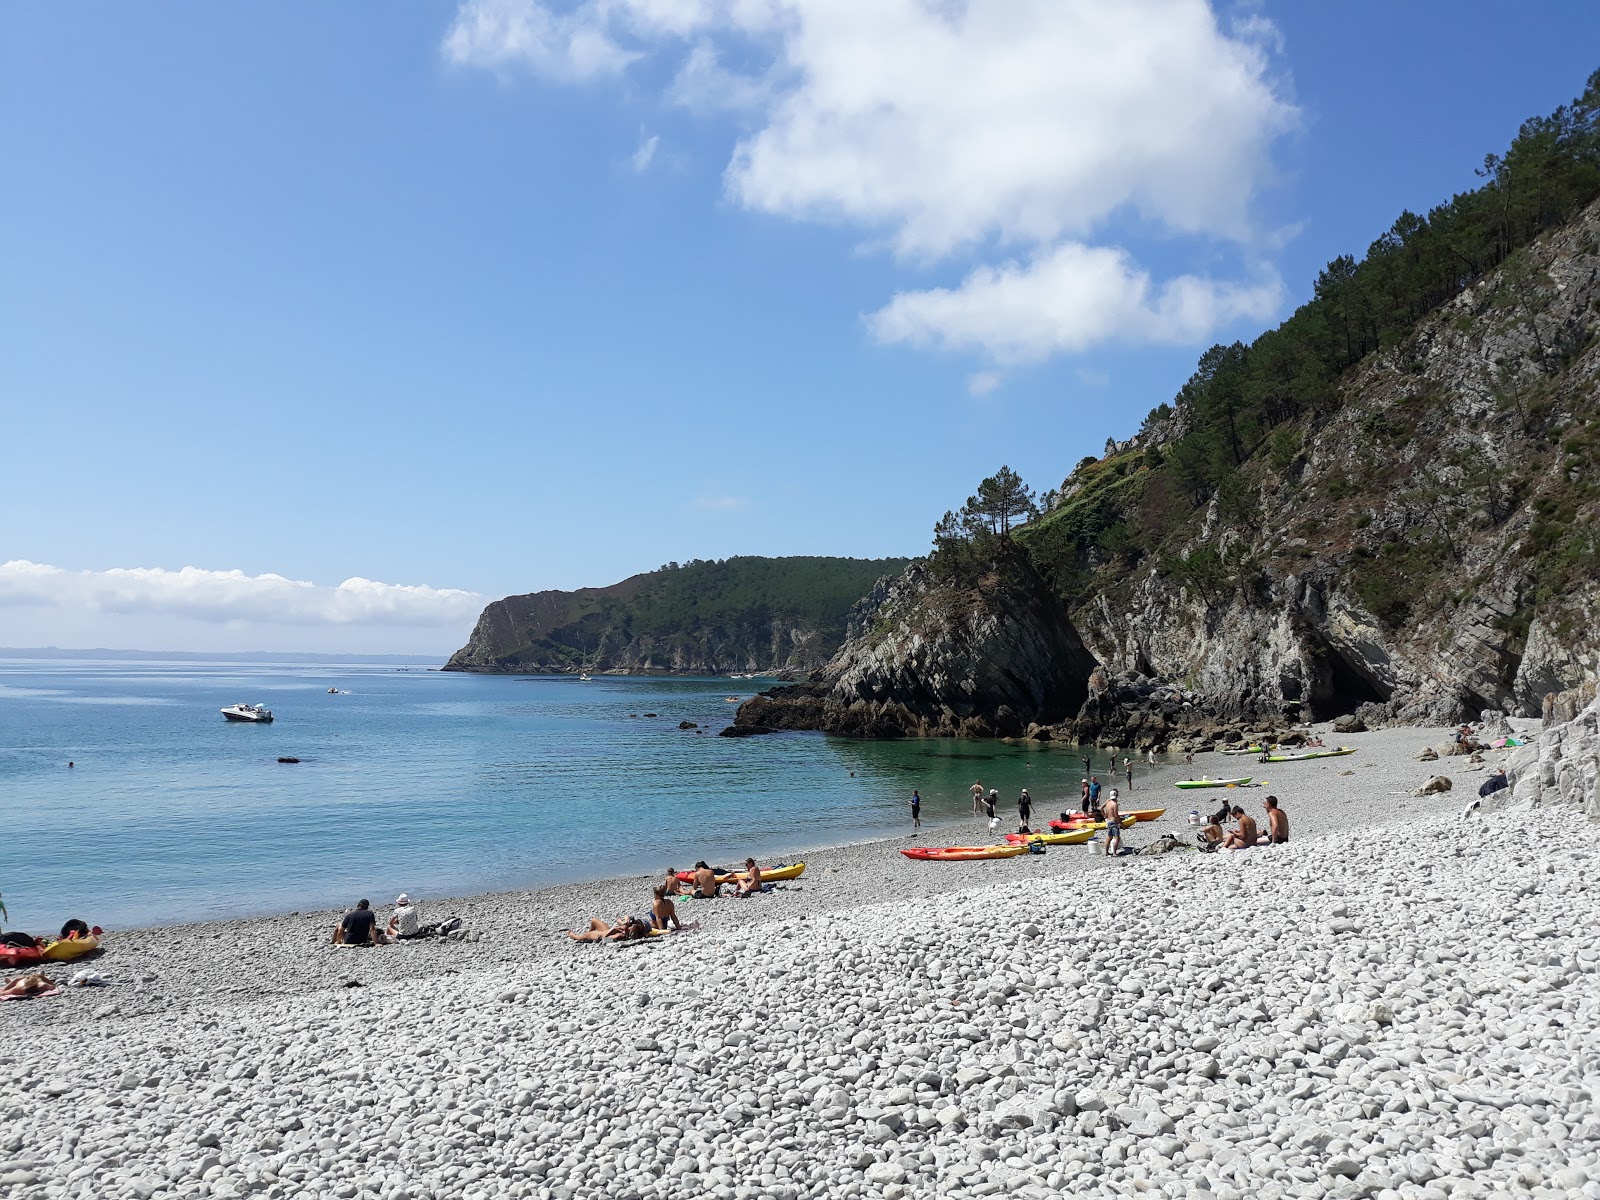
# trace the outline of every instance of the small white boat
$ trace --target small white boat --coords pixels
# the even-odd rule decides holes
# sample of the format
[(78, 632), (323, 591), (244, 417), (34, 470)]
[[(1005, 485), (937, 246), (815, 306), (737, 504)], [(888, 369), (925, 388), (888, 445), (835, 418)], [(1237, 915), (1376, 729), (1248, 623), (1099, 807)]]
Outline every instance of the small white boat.
[(585, 682), (592, 681), (591, 676), (586, 673), (580, 673), (579, 680)]
[(261, 704), (251, 705), (241, 703), (221, 708), (221, 712), (227, 720), (254, 723), (271, 723), (274, 719), (272, 712)]

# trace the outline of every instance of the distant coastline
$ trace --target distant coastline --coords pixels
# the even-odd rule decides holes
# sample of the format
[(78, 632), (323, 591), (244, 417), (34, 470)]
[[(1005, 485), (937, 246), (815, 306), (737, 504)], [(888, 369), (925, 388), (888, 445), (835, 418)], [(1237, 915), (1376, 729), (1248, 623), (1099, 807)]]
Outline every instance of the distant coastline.
[(162, 651), (102, 648), (0, 647), (0, 658), (43, 660), (179, 661), (198, 662), (283, 663), (349, 663), (375, 665), (402, 665), (443, 667), (446, 655), (358, 654), (343, 654), (316, 652), (222, 651), (208, 652), (186, 651)]

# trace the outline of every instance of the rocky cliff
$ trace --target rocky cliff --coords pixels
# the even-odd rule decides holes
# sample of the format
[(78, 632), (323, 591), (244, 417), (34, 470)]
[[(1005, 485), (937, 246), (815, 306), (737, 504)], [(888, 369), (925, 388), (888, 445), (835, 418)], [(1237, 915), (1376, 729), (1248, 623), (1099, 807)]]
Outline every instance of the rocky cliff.
[(606, 587), (511, 596), (486, 606), (467, 644), (451, 657), (444, 670), (522, 673), (652, 673), (699, 674), (807, 672), (827, 662), (844, 640), (850, 608), (881, 577), (904, 569), (905, 559), (866, 560), (814, 557), (777, 558), (741, 557), (718, 561), (672, 565)]
[(1489, 709), (1536, 717), (1555, 698), (1593, 689), (1600, 622), (1600, 206), (1595, 204), (1600, 74), (1590, 84), (1597, 101), (1560, 125), (1582, 141), (1569, 194), (1581, 198), (1564, 223), (1532, 208), (1519, 246), (1496, 211), (1542, 195), (1528, 173), (1457, 199), (1425, 220), (1406, 215), (1363, 261), (1330, 263), (1314, 302), (1249, 346), (1214, 347), (1174, 405), (1153, 411), (1140, 433), (1080, 462), (1042, 514), (1002, 540), (1026, 564), (983, 589), (987, 547), (962, 577), (935, 582), (943, 549), (878, 596), (841, 652), (802, 689), (750, 702), (736, 723), (857, 733), (1008, 733), (1145, 746), (1345, 715), (1367, 722), (1455, 723)]
[(912, 565), (898, 580), (884, 582), (860, 602), (852, 616), (852, 635), (845, 648), (807, 683), (777, 690), (743, 704), (735, 719), (735, 733), (764, 728), (817, 729), (854, 736), (1016, 736), (1071, 716), (1084, 700), (1093, 663), (1060, 606), (1025, 555), (1013, 550), (982, 577), (957, 583), (939, 578), (923, 564)]

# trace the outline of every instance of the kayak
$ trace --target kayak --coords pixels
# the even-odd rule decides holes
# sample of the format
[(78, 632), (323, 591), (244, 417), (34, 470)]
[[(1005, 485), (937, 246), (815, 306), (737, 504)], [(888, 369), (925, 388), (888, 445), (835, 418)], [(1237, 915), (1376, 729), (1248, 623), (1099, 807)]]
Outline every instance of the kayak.
[(1259, 745), (1252, 745), (1242, 748), (1224, 749), (1219, 752), (1228, 755), (1258, 754), (1263, 752), (1269, 748)]
[(98, 949), (100, 945), (100, 938), (92, 934), (86, 937), (60, 939), (52, 942), (42, 949), (42, 958), (51, 961), (70, 961), (84, 956)]
[[(1088, 831), (1092, 833), (1107, 828), (1107, 822), (1098, 820), (1083, 819), (1066, 822), (1052, 821), (1049, 825), (1053, 831), (1062, 832)], [(1121, 823), (1124, 828), (1128, 828), (1140, 820), (1152, 820), (1164, 813), (1166, 809), (1152, 809), (1131, 811), (1122, 814)], [(1139, 816), (1141, 812), (1154, 814), (1150, 816)]]
[(35, 964), (41, 961), (44, 953), (39, 945), (23, 947), (7, 945), (0, 945), (0, 969), (7, 969)]
[(1086, 843), (1093, 837), (1095, 829), (1084, 828), (1045, 833), (1039, 832), (1027, 834), (1013, 833), (1006, 835), (1007, 841), (1014, 845), (1026, 845), (1036, 840), (1047, 845), (1073, 845)]
[(1341, 747), (1334, 749), (1324, 749), (1296, 754), (1275, 754), (1266, 756), (1262, 761), (1274, 763), (1292, 762), (1343, 756), (1355, 753), (1357, 748), (1351, 747)]
[(1149, 822), (1160, 818), (1166, 811), (1166, 807), (1161, 808), (1139, 809), (1128, 810), (1125, 815), (1133, 817), (1137, 822)]
[(1025, 843), (1012, 845), (933, 847), (914, 847), (902, 849), (901, 853), (910, 859), (932, 861), (966, 861), (1008, 858), (1027, 853), (1029, 849)]
[[(762, 882), (776, 882), (795, 879), (801, 876), (807, 867), (803, 861), (793, 864), (761, 869)], [(743, 871), (727, 873), (719, 873), (716, 877), (718, 884), (737, 883), (746, 878)], [(694, 871), (679, 871), (676, 876), (681, 882), (693, 883)]]
[(1251, 783), (1251, 776), (1225, 779), (1214, 779), (1204, 778), (1196, 780), (1177, 781), (1174, 786), (1181, 789), (1195, 789), (1221, 787), (1233, 787)]

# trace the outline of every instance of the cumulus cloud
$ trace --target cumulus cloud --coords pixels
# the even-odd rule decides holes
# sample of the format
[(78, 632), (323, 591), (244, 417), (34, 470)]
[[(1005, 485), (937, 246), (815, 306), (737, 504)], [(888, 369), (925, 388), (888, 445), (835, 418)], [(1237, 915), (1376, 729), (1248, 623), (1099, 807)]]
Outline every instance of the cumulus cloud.
[(365, 624), (423, 626), (456, 624), (476, 616), (484, 600), (479, 594), (461, 590), (384, 583), (354, 576), (333, 588), (269, 573), (250, 576), (239, 570), (217, 571), (188, 566), (176, 571), (159, 568), (119, 568), (75, 571), (23, 559), (0, 563), (0, 605), (89, 610), (102, 613), (180, 616), (207, 622), (294, 625), (342, 625)]
[[(1202, 341), (1231, 316), (1259, 314), (1263, 283), (1181, 277), (1157, 286), (1102, 234), (1109, 224), (1131, 220), (1157, 235), (1200, 237), (1232, 247), (1260, 247), (1270, 240), (1253, 222), (1252, 203), (1272, 172), (1271, 147), (1298, 119), (1273, 69), (1281, 35), (1259, 12), (1224, 25), (1206, 0), (694, 0), (591, 0), (555, 7), (550, 0), (465, 0), (445, 41), (445, 54), (455, 63), (499, 69), (515, 64), (552, 79), (589, 80), (622, 73), (635, 58), (671, 56), (679, 63), (667, 97), (694, 110), (743, 109), (751, 130), (732, 147), (724, 181), (729, 198), (752, 211), (854, 228), (919, 265), (1021, 252), (1035, 267), (985, 267), (959, 287), (898, 296), (872, 323), (895, 340), (968, 346), (1005, 358), (1035, 357), (1109, 341)], [(1082, 283), (1051, 301), (1024, 345), (978, 332), (997, 329), (1020, 285), (1062, 278), (1049, 264), (1087, 252), (1108, 254), (1098, 271), (1120, 274), (1119, 294), (1156, 287), (1143, 303), (1123, 302), (1108, 316), (1085, 306)], [(960, 324), (931, 314), (953, 306), (969, 314)], [(976, 311), (985, 302), (997, 307), (988, 319)]]
[(1226, 283), (1185, 275), (1159, 286), (1121, 250), (1066, 242), (1028, 262), (975, 269), (957, 288), (902, 293), (867, 319), (875, 337), (884, 342), (959, 349), (983, 349), (1002, 361), (1027, 362), (1113, 340), (1185, 344), (1204, 339), (1214, 329), (1242, 317), (1265, 319), (1283, 302), (1282, 280), (1270, 271), (1251, 283)]

